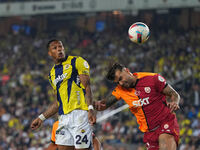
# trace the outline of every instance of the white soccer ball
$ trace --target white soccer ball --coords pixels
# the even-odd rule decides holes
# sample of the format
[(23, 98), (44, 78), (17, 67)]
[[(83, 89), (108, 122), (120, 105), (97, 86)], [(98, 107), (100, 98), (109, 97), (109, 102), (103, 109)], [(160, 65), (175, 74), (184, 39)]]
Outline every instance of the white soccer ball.
[(149, 36), (150, 36), (150, 32), (149, 27), (145, 24), (141, 22), (137, 22), (133, 24), (129, 27), (128, 33), (130, 40), (135, 43), (139, 44), (143, 43), (148, 40)]

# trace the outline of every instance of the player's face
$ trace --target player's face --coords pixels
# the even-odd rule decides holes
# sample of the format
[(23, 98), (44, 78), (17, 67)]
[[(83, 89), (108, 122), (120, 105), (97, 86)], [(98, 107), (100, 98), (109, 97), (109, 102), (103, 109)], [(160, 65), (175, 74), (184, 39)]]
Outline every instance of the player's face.
[(133, 88), (135, 84), (135, 80), (133, 75), (130, 73), (128, 69), (123, 69), (122, 71), (118, 70), (116, 70), (115, 74), (115, 78), (114, 82), (115, 82), (124, 88), (128, 89), (129, 88)]
[(63, 61), (65, 57), (64, 47), (61, 41), (55, 41), (51, 42), (51, 43), (49, 47), (49, 51), (48, 54), (53, 58), (56, 63), (59, 63)]

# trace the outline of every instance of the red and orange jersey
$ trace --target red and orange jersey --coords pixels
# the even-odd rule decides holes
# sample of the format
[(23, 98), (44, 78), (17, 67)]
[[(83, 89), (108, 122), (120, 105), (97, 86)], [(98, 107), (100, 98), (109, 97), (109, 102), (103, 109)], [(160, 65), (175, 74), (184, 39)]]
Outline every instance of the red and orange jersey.
[(55, 121), (57, 122), (54, 122), (52, 130), (51, 139), (52, 142), (55, 143), (55, 139), (56, 131), (58, 127), (59, 121)]
[(112, 93), (118, 100), (122, 99), (128, 104), (131, 111), (136, 117), (139, 125), (139, 129), (143, 132), (148, 132), (148, 131), (153, 129), (159, 125), (159, 121), (164, 119), (167, 115), (165, 114), (170, 114), (170, 111), (168, 107), (166, 107), (166, 101), (165, 96), (162, 92), (166, 85), (166, 81), (161, 75), (154, 73), (150, 73), (143, 72), (139, 73), (134, 73), (133, 75), (137, 76), (137, 80), (136, 84), (134, 88), (126, 89), (123, 88), (119, 85), (114, 89)]

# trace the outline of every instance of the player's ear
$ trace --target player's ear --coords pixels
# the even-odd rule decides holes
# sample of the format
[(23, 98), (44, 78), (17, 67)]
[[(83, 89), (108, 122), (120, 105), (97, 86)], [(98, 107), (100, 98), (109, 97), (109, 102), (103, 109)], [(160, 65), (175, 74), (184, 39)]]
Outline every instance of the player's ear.
[(53, 56), (52, 55), (50, 51), (49, 49), (48, 54), (49, 56)]

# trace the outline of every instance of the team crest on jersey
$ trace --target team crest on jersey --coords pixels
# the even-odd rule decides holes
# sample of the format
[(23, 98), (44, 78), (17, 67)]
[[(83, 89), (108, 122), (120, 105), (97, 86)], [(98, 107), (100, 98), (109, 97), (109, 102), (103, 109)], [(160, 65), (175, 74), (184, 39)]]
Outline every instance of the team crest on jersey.
[(151, 88), (149, 87), (145, 87), (144, 89), (146, 93), (150, 93), (151, 92)]
[(158, 76), (158, 80), (162, 82), (166, 81), (165, 80), (162, 76)]
[(140, 91), (137, 91), (136, 89), (135, 94), (137, 96), (141, 95), (140, 94)]
[(83, 129), (82, 128), (81, 133), (84, 133), (86, 131)]
[(71, 66), (68, 64), (67, 64), (65, 65), (65, 69), (67, 69)]
[(84, 66), (87, 68), (89, 68), (89, 63), (88, 65), (87, 61), (84, 61)]
[(170, 125), (166, 124), (164, 125), (164, 129), (166, 129), (170, 127), (168, 126)]

